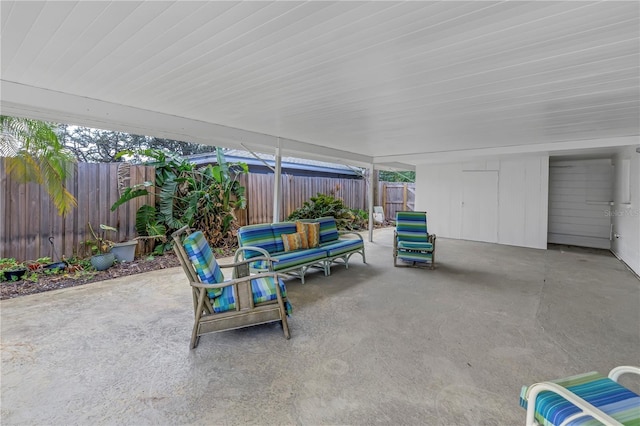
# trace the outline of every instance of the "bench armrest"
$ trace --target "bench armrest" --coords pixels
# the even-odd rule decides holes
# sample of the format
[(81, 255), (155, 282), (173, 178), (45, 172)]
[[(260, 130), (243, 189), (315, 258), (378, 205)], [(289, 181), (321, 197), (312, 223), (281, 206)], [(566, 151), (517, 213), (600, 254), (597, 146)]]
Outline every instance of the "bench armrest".
[(604, 424), (614, 426), (621, 426), (623, 425), (591, 404), (560, 385), (550, 382), (541, 382), (533, 385), (528, 388), (526, 396), (527, 404), (526, 426), (532, 426), (536, 424), (535, 420), (536, 400), (538, 395), (544, 391), (549, 391), (558, 394), (581, 410), (581, 412), (570, 417), (565, 420), (564, 424), (577, 418), (585, 416), (590, 416)]
[[(250, 281), (257, 278), (273, 277), (277, 284), (278, 278), (278, 274), (274, 272), (268, 272), (258, 275), (260, 276), (249, 276), (231, 279), (221, 283), (210, 284), (206, 283), (198, 282), (190, 282), (190, 285), (193, 287), (205, 289), (221, 289), (227, 287), (236, 285), (242, 282)], [(279, 287), (280, 286), (276, 285), (277, 290), (278, 294), (280, 291)]]
[(350, 234), (355, 235), (361, 240), (363, 241), (363, 237), (358, 232), (354, 231), (350, 231), (342, 230), (343, 231), (338, 231), (339, 236), (346, 235)]
[(608, 378), (616, 382), (618, 382), (618, 378), (623, 374), (628, 373), (634, 373), (640, 375), (640, 369), (639, 367), (631, 366), (620, 366), (612, 369), (609, 374)]
[[(234, 263), (244, 264), (261, 260), (266, 260), (269, 264), (269, 272), (273, 272), (273, 263), (278, 261), (278, 259), (272, 258), (269, 253), (265, 250), (259, 247), (249, 246), (245, 246), (237, 249), (234, 256)], [(259, 252), (262, 256), (247, 259), (244, 252), (249, 250)]]

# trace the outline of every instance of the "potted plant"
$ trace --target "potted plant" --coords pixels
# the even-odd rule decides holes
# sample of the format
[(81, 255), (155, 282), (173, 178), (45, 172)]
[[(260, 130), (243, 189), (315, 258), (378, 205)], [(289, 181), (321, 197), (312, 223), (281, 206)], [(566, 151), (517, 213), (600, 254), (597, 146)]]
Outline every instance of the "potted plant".
[(134, 238), (134, 239), (127, 241), (112, 244), (111, 251), (115, 256), (115, 259), (120, 262), (129, 262), (133, 261), (135, 256), (135, 252), (138, 242), (138, 238)]
[(103, 224), (100, 225), (101, 233), (96, 234), (89, 222), (88, 226), (93, 237), (93, 240), (86, 241), (86, 243), (90, 248), (92, 253), (94, 253), (91, 258), (91, 263), (94, 268), (99, 271), (105, 270), (112, 266), (115, 260), (115, 255), (110, 252), (114, 242), (106, 238), (106, 231), (118, 231), (114, 228)]
[(23, 264), (18, 262), (13, 258), (2, 258), (0, 261), (0, 280), (12, 281), (16, 281), (22, 279), (28, 270)]

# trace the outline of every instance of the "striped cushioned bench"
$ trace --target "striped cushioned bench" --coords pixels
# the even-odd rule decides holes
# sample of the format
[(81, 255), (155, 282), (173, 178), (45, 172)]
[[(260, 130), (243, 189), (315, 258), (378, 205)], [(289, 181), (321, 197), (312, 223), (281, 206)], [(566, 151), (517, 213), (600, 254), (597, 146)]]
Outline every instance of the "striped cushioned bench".
[[(591, 372), (570, 377), (523, 387), (520, 394), (520, 405), (528, 410), (529, 400), (534, 400), (535, 407), (528, 411), (527, 424), (556, 425), (564, 424), (577, 426), (598, 425), (603, 423), (591, 416), (599, 414), (597, 410), (607, 417), (602, 418), (607, 425), (611, 424), (640, 425), (640, 396), (621, 385), (611, 378), (602, 375), (596, 372)], [(572, 402), (568, 399), (579, 398)], [(636, 372), (640, 375), (640, 369)]]
[(295, 222), (284, 222), (243, 226), (238, 231), (239, 248), (235, 256), (235, 260), (244, 259), (248, 260), (259, 257), (265, 257), (269, 259), (251, 262), (250, 265), (253, 272), (260, 272), (273, 271), (297, 275), (304, 282), (304, 276), (309, 268), (316, 267), (323, 270), (326, 276), (330, 274), (330, 266), (339, 259), (348, 267), (348, 260), (354, 253), (360, 253), (365, 264), (364, 242), (360, 234), (354, 233), (355, 238), (348, 238), (342, 237), (347, 233), (338, 231), (334, 217), (325, 217), (304, 222), (319, 222), (319, 247), (285, 251), (281, 235), (290, 234), (295, 234), (297, 230)]

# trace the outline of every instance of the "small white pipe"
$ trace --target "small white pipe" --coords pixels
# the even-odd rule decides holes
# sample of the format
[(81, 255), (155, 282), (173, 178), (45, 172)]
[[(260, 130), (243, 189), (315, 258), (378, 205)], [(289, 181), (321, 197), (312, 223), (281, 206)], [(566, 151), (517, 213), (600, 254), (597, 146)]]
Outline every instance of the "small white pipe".
[(272, 222), (275, 223), (280, 221), (281, 192), (281, 159), (280, 138), (278, 138), (277, 143), (275, 158), (275, 168), (274, 187), (273, 210), (273, 217)]
[(373, 201), (374, 193), (374, 176), (375, 170), (374, 165), (372, 162), (369, 167), (369, 178), (368, 199), (369, 221), (369, 242), (373, 242), (373, 236), (374, 220), (373, 213), (374, 199)]

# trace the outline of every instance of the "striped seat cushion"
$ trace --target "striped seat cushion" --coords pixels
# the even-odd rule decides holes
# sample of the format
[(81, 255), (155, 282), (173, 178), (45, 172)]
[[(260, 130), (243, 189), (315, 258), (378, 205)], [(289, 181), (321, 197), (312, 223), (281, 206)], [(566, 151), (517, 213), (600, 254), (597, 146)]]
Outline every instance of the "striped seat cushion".
[[(552, 381), (577, 395), (624, 425), (640, 425), (640, 396), (612, 380), (596, 372), (592, 372)], [(535, 417), (538, 422), (544, 425), (559, 425), (568, 417), (581, 411), (581, 410), (560, 396), (552, 392), (546, 391), (539, 394), (536, 400), (536, 410)], [(568, 425), (599, 425), (599, 422), (588, 416), (584, 416), (571, 421)], [(521, 391), (520, 398), (520, 405), (526, 409), (527, 405), (526, 394), (528, 387), (524, 386)]]
[(321, 248), (326, 251), (328, 257), (333, 257), (338, 256), (345, 253), (363, 248), (364, 245), (362, 240), (358, 239), (345, 239), (328, 243), (321, 245)]
[[(277, 296), (273, 277), (264, 277), (251, 280), (251, 285), (254, 303), (256, 304), (276, 300)], [(220, 296), (212, 299), (211, 302), (215, 313), (220, 313), (236, 309), (235, 302), (235, 291), (233, 286), (229, 286), (224, 288)], [(279, 279), (279, 284), (282, 297), (286, 299), (286, 288), (283, 281)], [(292, 307), (289, 301), (285, 299), (285, 306), (286, 314), (289, 315), (292, 313)]]
[(422, 242), (427, 243), (428, 241), (426, 212), (401, 211), (396, 213), (396, 229), (398, 242)]
[(398, 249), (410, 250), (429, 251), (433, 251), (433, 243), (423, 242), (402, 241), (398, 241)]
[[(224, 276), (218, 264), (206, 239), (201, 231), (197, 231), (187, 236), (183, 242), (183, 245), (188, 256), (193, 265), (196, 272), (202, 283), (213, 284), (222, 283), (224, 280)], [(216, 297), (222, 295), (223, 289), (207, 289), (209, 297)]]
[(279, 261), (272, 264), (275, 271), (278, 271), (299, 265), (307, 264), (316, 260), (321, 260), (326, 258), (326, 251), (319, 248), (307, 249), (299, 251), (280, 253), (272, 256)]
[(334, 217), (323, 217), (316, 220), (316, 222), (320, 224), (320, 244), (324, 244), (330, 242), (338, 240), (339, 235)]
[[(240, 247), (253, 246), (261, 248), (265, 250), (269, 253), (275, 253), (284, 249), (279, 250), (274, 238), (273, 230), (270, 224), (260, 224), (256, 225), (250, 225), (241, 227), (238, 231), (238, 239)], [(248, 250), (244, 252), (245, 259), (261, 256), (262, 254), (257, 251)], [(294, 224), (292, 232), (295, 232), (295, 226)], [(279, 244), (282, 245), (281, 239)]]
[(398, 258), (404, 261), (411, 262), (425, 262), (430, 261), (434, 258), (432, 252), (420, 251), (409, 251), (399, 250), (397, 254)]

